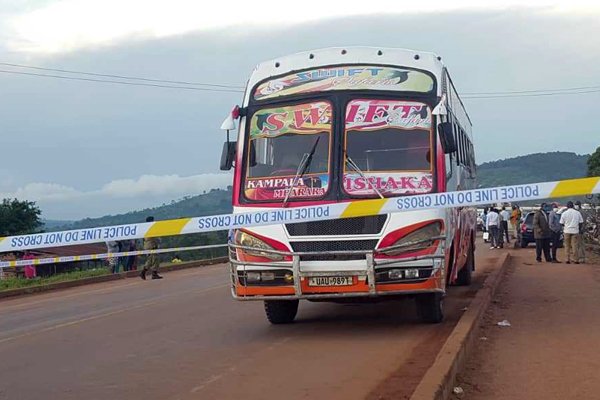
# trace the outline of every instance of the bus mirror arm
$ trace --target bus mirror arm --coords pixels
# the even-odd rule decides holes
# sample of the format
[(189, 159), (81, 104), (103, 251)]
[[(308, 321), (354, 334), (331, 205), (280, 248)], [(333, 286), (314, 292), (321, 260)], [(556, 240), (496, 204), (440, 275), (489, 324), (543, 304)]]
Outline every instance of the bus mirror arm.
[(455, 140), (452, 129), (452, 122), (443, 122), (438, 125), (438, 131), (443, 149), (445, 154), (450, 154), (456, 152), (457, 148)]

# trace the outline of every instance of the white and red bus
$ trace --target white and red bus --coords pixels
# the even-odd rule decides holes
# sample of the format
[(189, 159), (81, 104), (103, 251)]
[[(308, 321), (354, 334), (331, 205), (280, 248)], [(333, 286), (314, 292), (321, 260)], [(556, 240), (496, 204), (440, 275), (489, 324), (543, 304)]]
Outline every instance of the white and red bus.
[[(234, 169), (233, 198), (234, 213), (271, 208), (293, 207), (476, 188), (475, 162), (470, 120), (440, 57), (431, 53), (402, 49), (349, 47), (325, 49), (295, 54), (259, 64), (250, 77), (242, 105), (224, 122), (223, 129), (233, 129), (232, 118), (239, 119), (237, 142), (227, 142), (222, 151), (221, 170)], [(319, 301), (371, 301), (413, 295), (422, 321), (435, 323), (443, 320), (443, 299), (447, 285), (469, 285), (474, 265), (476, 210), (456, 208), (246, 228), (230, 232), (230, 250), (232, 293), (237, 300), (263, 300), (267, 317), (271, 323), (288, 323), (294, 321), (300, 299)]]

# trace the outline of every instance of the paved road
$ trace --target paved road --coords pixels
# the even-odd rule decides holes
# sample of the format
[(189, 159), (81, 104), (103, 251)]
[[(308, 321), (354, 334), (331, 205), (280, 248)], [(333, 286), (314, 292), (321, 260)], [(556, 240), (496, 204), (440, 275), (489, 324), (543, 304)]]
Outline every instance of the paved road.
[(366, 305), (347, 305), (302, 302), (296, 324), (275, 327), (267, 323), (260, 302), (239, 303), (230, 298), (227, 269), (222, 265), (169, 273), (160, 281), (143, 281), (136, 279), (110, 282), (0, 302), (0, 399), (272, 399), (336, 398), (351, 399), (372, 398), (401, 398), (410, 394), (432, 361), (486, 273), (497, 255), (483, 248), (478, 253), (478, 270), (475, 286), (470, 288), (452, 288), (446, 303), (446, 322), (439, 325), (423, 325), (417, 320), (412, 302), (405, 301)]

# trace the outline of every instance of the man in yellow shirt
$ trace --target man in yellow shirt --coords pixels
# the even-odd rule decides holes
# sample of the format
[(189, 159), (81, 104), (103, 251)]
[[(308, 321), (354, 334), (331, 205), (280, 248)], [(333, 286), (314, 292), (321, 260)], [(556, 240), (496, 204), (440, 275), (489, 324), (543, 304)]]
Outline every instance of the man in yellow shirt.
[(513, 237), (515, 240), (518, 236), (519, 224), (521, 217), (521, 213), (520, 209), (517, 205), (513, 205), (512, 207), (512, 211), (510, 219), (511, 224), (514, 230), (513, 233)]

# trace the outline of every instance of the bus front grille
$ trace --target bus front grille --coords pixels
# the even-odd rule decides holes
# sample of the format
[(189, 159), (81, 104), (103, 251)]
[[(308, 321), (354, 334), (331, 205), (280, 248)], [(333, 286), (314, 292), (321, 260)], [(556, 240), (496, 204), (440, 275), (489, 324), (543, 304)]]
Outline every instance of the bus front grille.
[(387, 219), (387, 215), (381, 215), (371, 216), (319, 221), (308, 222), (300, 223), (286, 224), (287, 230), (290, 236), (345, 235), (378, 234), (381, 232)]
[(378, 240), (353, 240), (349, 241), (318, 241), (296, 242), (290, 242), (293, 252), (313, 252), (316, 254), (304, 255), (299, 256), (301, 261), (335, 261), (358, 260), (365, 259), (365, 254), (327, 254), (327, 252), (342, 251), (365, 251), (374, 250)]

